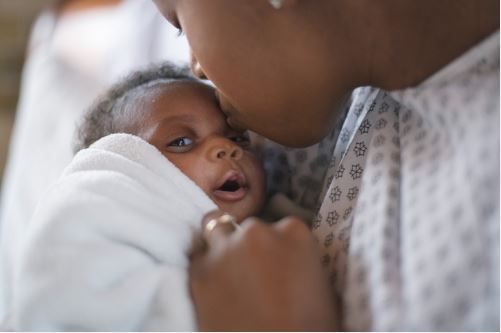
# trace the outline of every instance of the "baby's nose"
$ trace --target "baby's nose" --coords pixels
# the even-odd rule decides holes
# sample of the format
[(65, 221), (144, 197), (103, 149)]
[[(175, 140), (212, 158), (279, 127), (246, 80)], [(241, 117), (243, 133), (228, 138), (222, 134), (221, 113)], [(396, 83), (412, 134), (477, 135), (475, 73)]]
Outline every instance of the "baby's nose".
[(221, 159), (229, 159), (238, 160), (242, 157), (243, 153), (243, 149), (238, 145), (231, 141), (225, 138), (214, 138), (213, 143), (210, 149), (210, 154), (211, 158), (216, 160)]

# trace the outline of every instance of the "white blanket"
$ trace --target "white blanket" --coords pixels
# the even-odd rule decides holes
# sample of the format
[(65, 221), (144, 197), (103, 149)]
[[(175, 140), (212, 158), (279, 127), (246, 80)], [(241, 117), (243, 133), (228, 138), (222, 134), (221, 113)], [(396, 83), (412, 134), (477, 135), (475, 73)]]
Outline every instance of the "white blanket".
[(217, 207), (202, 190), (170, 162), (154, 147), (137, 137), (125, 134), (115, 134), (104, 138), (77, 154), (60, 179), (48, 192), (39, 205), (29, 226), (15, 270), (13, 327), (22, 330), (75, 330), (126, 331), (133, 330), (194, 331), (196, 327), (187, 281), (188, 255), (194, 234), (199, 231), (202, 215)]

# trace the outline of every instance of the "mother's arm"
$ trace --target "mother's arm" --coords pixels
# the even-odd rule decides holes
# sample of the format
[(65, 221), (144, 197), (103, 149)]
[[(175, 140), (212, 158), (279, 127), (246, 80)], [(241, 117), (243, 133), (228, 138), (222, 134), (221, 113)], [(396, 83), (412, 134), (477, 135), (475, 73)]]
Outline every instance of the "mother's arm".
[(242, 223), (242, 228), (230, 233), (224, 227), (216, 227), (207, 236), (208, 251), (194, 255), (190, 271), (192, 296), (196, 307), (199, 329), (205, 331), (329, 331), (337, 329), (336, 311), (332, 292), (325, 273), (321, 266), (317, 244), (310, 231), (301, 220), (290, 217), (271, 225), (264, 223), (256, 218), (249, 218)]

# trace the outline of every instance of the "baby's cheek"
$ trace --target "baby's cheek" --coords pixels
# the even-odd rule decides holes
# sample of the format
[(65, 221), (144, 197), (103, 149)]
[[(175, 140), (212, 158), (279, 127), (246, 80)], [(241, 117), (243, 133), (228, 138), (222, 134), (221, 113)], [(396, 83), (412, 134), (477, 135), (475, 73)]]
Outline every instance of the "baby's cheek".
[(210, 168), (207, 168), (207, 163), (202, 163), (195, 159), (191, 159), (186, 157), (182, 158), (170, 158), (171, 162), (178, 168), (207, 194), (210, 195), (209, 179), (211, 174)]
[(256, 205), (262, 205), (265, 197), (265, 192), (266, 188), (264, 170), (263, 166), (260, 160), (256, 158), (252, 160), (253, 173), (252, 174), (253, 180), (252, 180), (255, 192), (256, 201), (257, 201)]
[(265, 185), (265, 177), (264, 173), (265, 173), (263, 165), (260, 159), (254, 158), (253, 161), (253, 165), (255, 172), (257, 180), (264, 191)]

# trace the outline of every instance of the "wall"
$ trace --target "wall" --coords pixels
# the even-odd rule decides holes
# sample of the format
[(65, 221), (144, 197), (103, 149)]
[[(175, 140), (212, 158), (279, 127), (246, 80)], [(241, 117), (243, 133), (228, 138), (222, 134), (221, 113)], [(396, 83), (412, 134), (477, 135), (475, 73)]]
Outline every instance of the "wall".
[(25, 49), (32, 22), (41, 9), (54, 1), (46, 0), (0, 0), (0, 183), (2, 177), (12, 126), (14, 119), (16, 106), (18, 98), (20, 78), (24, 57)]

